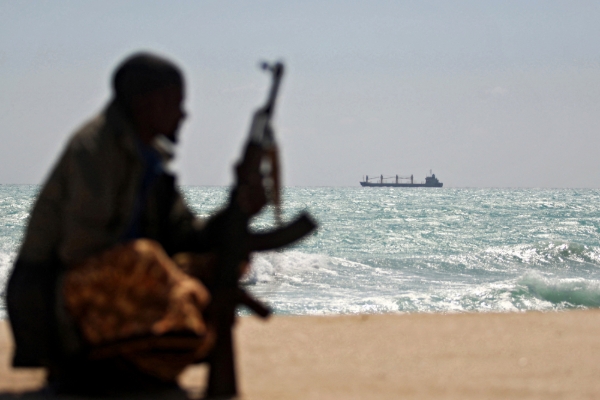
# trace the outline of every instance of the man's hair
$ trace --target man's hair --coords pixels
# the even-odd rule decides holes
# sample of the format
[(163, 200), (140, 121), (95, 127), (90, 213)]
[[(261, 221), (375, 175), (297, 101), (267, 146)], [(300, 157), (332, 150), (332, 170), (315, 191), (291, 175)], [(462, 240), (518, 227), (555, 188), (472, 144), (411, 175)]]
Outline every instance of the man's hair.
[(133, 54), (124, 60), (115, 71), (113, 75), (112, 82), (113, 92), (116, 99), (123, 105), (127, 107), (131, 107), (131, 102), (134, 97), (145, 94), (164, 87), (172, 85), (183, 86), (184, 83), (182, 71), (172, 62), (164, 58), (148, 53), (142, 52)]

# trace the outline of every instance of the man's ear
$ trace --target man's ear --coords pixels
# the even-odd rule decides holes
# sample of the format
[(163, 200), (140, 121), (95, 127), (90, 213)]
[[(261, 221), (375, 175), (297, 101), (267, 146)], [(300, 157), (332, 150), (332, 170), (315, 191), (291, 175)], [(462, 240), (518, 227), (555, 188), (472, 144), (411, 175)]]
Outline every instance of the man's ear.
[(132, 109), (135, 119), (143, 119), (147, 122), (149, 122), (159, 113), (162, 106), (162, 99), (157, 95), (156, 91), (153, 92), (135, 96), (132, 100)]
[(154, 116), (158, 116), (164, 109), (168, 101), (167, 94), (165, 90), (160, 89), (153, 91), (147, 95), (147, 102), (146, 106), (151, 112)]

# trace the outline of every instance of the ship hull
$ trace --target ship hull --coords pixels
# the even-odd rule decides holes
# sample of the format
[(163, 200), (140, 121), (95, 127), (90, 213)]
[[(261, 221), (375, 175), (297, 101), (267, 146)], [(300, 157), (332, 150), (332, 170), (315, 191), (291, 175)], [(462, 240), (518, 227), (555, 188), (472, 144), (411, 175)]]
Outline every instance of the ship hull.
[(423, 183), (421, 184), (399, 183), (378, 183), (364, 182), (360, 182), (361, 186), (366, 187), (408, 187), (412, 188), (419, 187), (431, 187), (429, 188), (438, 187), (442, 187), (444, 183), (430, 184)]

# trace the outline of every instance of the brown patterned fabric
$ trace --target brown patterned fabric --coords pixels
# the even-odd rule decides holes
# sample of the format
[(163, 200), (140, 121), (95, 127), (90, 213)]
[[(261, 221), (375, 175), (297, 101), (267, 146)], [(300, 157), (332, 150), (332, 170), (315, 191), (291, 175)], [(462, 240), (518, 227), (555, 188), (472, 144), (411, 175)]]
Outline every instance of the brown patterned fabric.
[(92, 347), (91, 358), (124, 357), (144, 372), (165, 380), (173, 380), (188, 365), (206, 356), (214, 342), (214, 332), (205, 325), (202, 314), (211, 299), (208, 291), (200, 281), (184, 273), (167, 255), (158, 243), (150, 240), (141, 239), (118, 245), (74, 267), (67, 273), (63, 290), (66, 307), (77, 323), (84, 338)]

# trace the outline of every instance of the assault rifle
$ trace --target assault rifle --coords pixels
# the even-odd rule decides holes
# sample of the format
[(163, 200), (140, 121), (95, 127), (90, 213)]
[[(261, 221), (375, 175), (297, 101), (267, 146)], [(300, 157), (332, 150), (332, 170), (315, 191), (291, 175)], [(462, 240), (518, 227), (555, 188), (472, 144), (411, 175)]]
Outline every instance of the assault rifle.
[[(215, 326), (217, 335), (215, 346), (208, 358), (210, 370), (206, 395), (210, 397), (229, 397), (237, 395), (237, 387), (233, 346), (232, 329), (235, 322), (235, 312), (238, 304), (243, 304), (260, 317), (268, 318), (272, 311), (238, 285), (241, 275), (240, 266), (247, 262), (251, 252), (276, 249), (290, 244), (304, 237), (314, 230), (317, 225), (307, 213), (303, 213), (291, 223), (283, 225), (281, 219), (280, 171), (277, 147), (271, 123), (278, 91), (284, 70), (283, 63), (268, 64), (264, 62), (261, 67), (272, 74), (272, 85), (265, 105), (255, 112), (242, 158), (236, 166), (237, 182), (231, 194), (230, 207), (213, 218), (216, 228), (215, 233), (218, 265), (211, 283), (208, 287), (211, 292), (212, 300), (207, 312), (207, 321)], [(266, 201), (274, 206), (277, 228), (268, 232), (258, 233), (249, 231), (248, 226), (250, 217), (236, 205), (236, 200), (242, 193), (258, 176), (261, 181), (267, 198), (259, 199), (256, 211), (260, 210)]]

